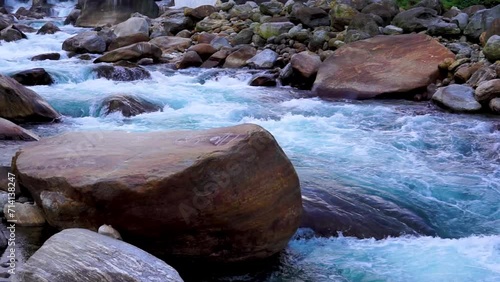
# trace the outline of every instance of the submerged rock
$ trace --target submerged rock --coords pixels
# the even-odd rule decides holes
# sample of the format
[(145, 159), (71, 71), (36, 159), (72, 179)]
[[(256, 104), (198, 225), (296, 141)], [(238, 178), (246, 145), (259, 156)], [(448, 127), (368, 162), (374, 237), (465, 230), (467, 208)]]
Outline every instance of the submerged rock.
[(407, 35), (380, 36), (352, 43), (339, 48), (327, 59), (321, 65), (313, 89), (320, 97), (336, 98), (365, 99), (379, 97), (410, 98), (408, 93), (425, 91), (426, 87), (437, 79), (440, 75), (438, 65), (447, 58), (454, 58), (454, 54), (431, 37), (421, 34), (409, 34)]
[(13, 277), (13, 282), (71, 281), (76, 282), (99, 281), (126, 281), (149, 282), (183, 282), (176, 270), (159, 259), (140, 249), (124, 242), (84, 229), (66, 229), (50, 237), (37, 252), (33, 254), (18, 272)]
[(37, 141), (41, 138), (32, 132), (21, 127), (5, 119), (1, 118), (0, 119), (0, 140), (16, 140), (33, 141)]
[(83, 227), (95, 230), (103, 224), (108, 224), (119, 230), (124, 240), (152, 253), (177, 259), (197, 260), (216, 263), (239, 262), (272, 256), (284, 248), (300, 223), (302, 204), (298, 177), (290, 161), (269, 132), (257, 125), (245, 124), (236, 126), (198, 131), (181, 131), (138, 133), (111, 131), (69, 133), (39, 141), (37, 146), (28, 145), (16, 154), (13, 163), (19, 184), (28, 189), (35, 200), (43, 209), (49, 224), (58, 228)]
[(51, 74), (47, 73), (45, 69), (41, 68), (36, 68), (34, 69), (26, 70), (15, 74), (11, 76), (14, 79), (18, 82), (22, 84), (27, 86), (44, 85), (50, 85), (54, 83), (54, 81), (50, 75)]
[(101, 105), (102, 111), (104, 115), (108, 115), (114, 112), (120, 112), (123, 116), (128, 117), (138, 115), (143, 113), (159, 111), (162, 109), (161, 107), (148, 101), (129, 95), (112, 95), (112, 96), (105, 98)]
[(474, 90), (471, 86), (459, 85), (455, 84), (445, 87), (439, 88), (433, 96), (432, 100), (438, 104), (438, 105), (453, 111), (462, 112), (478, 112), (481, 108), (481, 104), (474, 99)]
[(60, 119), (60, 115), (41, 97), (38, 94), (22, 85), (12, 78), (0, 75), (0, 117), (16, 122), (39, 122), (56, 121)]
[(150, 79), (151, 77), (150, 73), (144, 68), (134, 64), (126, 63), (119, 63), (115, 65), (101, 65), (94, 68), (93, 70), (96, 74), (98, 78), (105, 78), (110, 80), (119, 81), (130, 81), (139, 80)]
[(304, 212), (301, 227), (310, 228), (317, 234), (321, 236), (337, 236), (339, 231), (345, 236), (354, 236), (360, 238), (371, 238), (382, 239), (391, 236), (395, 237), (405, 235), (427, 235), (431, 236), (436, 235), (435, 230), (430, 226), (418, 215), (409, 210), (389, 201), (379, 197), (371, 195), (366, 195), (352, 188), (350, 189), (337, 187), (333, 193), (320, 189), (313, 190), (304, 188), (303, 195)]
[(59, 53), (45, 53), (47, 54), (43, 54), (37, 55), (31, 58), (31, 61), (35, 61), (52, 60), (59, 60), (61, 56)]

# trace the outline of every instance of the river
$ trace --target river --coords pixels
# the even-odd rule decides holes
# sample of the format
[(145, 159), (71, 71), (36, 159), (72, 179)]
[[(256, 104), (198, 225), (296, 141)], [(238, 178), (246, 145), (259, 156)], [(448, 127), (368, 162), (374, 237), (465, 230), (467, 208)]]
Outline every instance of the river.
[[(62, 25), (62, 18), (54, 18), (63, 31), (52, 35), (27, 34), (28, 40), (0, 43), (0, 73), (7, 74), (42, 66), (54, 77), (56, 84), (30, 87), (64, 115), (62, 123), (27, 126), (42, 137), (69, 131), (100, 130), (150, 131), (184, 129), (201, 129), (239, 124), (248, 122), (261, 125), (272, 133), (292, 161), (301, 179), (302, 189), (312, 195), (319, 193), (350, 195), (347, 191), (363, 197), (373, 197), (409, 211), (433, 231), (433, 236), (405, 236), (380, 240), (355, 238), (341, 235), (334, 237), (313, 237), (308, 229), (300, 229), (281, 256), (280, 263), (265, 273), (258, 274), (260, 281), (468, 281), (500, 281), (500, 118), (482, 115), (452, 114), (438, 109), (426, 102), (392, 101), (325, 101), (289, 88), (264, 88), (247, 86), (252, 75), (245, 71), (206, 70), (198, 69), (175, 71), (163, 66), (147, 66), (153, 79), (133, 82), (118, 82), (95, 78), (92, 62), (68, 57), (61, 47), (63, 40), (85, 29)], [(125, 118), (119, 114), (102, 115), (101, 101), (111, 94), (130, 94), (163, 105), (163, 111)], [(30, 61), (31, 56), (58, 51), (62, 56), (60, 61)], [(256, 273), (225, 279), (229, 281), (254, 281)], [(37, 29), (46, 20), (26, 22)], [(361, 220), (370, 220), (370, 216), (361, 214)], [(396, 210), (394, 220), (401, 221)]]

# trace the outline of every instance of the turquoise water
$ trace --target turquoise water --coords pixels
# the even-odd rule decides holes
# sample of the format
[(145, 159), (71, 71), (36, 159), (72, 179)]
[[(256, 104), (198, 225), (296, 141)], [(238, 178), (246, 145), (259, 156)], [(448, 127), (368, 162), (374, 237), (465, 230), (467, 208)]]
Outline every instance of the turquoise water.
[[(0, 73), (8, 74), (35, 67), (44, 67), (56, 80), (56, 85), (31, 87), (65, 116), (62, 123), (37, 126), (30, 128), (44, 137), (67, 131), (101, 130), (149, 131), (183, 129), (200, 129), (232, 125), (249, 122), (261, 125), (274, 135), (297, 169), (305, 195), (335, 195), (354, 203), (363, 202), (370, 210), (355, 204), (351, 210), (346, 210), (346, 217), (356, 218), (356, 224), (367, 225), (380, 210), (375, 204), (388, 207), (383, 214), (385, 220), (378, 225), (382, 231), (389, 219), (403, 227), (416, 220), (428, 229), (427, 236), (406, 236), (379, 240), (348, 237), (311, 237), (305, 228), (290, 243), (282, 258), (282, 264), (259, 280), (269, 281), (500, 281), (500, 117), (450, 114), (437, 109), (430, 104), (404, 101), (324, 101), (289, 88), (259, 88), (247, 86), (251, 75), (243, 71), (203, 70), (198, 69), (176, 72), (161, 66), (148, 67), (152, 80), (129, 82), (116, 82), (95, 78), (92, 63), (68, 57), (60, 50), (62, 41), (80, 30), (64, 25), (62, 33), (43, 36), (28, 34), (29, 40), (1, 44), (0, 49)], [(118, 113), (102, 117), (100, 104), (105, 97), (115, 94), (131, 94), (162, 105), (163, 111), (125, 118)], [(48, 52), (61, 52), (62, 61), (30, 62), (29, 57)], [(232, 279), (250, 281), (256, 277), (248, 275)]]

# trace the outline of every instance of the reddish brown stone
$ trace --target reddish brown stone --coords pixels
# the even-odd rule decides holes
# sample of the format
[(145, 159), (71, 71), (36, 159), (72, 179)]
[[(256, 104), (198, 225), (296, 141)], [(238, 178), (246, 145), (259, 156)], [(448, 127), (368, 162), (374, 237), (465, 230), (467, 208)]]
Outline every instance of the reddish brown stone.
[(218, 50), (211, 45), (207, 43), (201, 43), (190, 47), (188, 50), (189, 51), (193, 51), (197, 53), (203, 60), (205, 60), (215, 53)]
[(438, 65), (447, 58), (453, 58), (454, 54), (431, 37), (421, 34), (410, 34), (406, 35), (380, 36), (352, 43), (337, 49), (333, 55), (323, 62), (319, 70), (313, 89), (318, 96), (334, 98), (366, 99), (385, 96), (406, 98), (408, 93), (416, 91), (425, 91), (426, 87), (437, 79), (440, 75)]
[(149, 41), (149, 36), (146, 35), (142, 33), (136, 33), (138, 34), (134, 34), (126, 36), (116, 38), (112, 40), (108, 48), (108, 51), (114, 50), (123, 47), (134, 44), (135, 43)]
[(259, 126), (250, 123), (237, 126), (199, 131), (182, 131), (135, 133), (114, 131), (108, 132), (75, 132), (44, 139), (35, 146), (27, 145), (17, 153), (13, 161), (13, 168), (20, 185), (28, 189), (38, 205), (42, 208), (49, 224), (58, 228), (80, 227), (95, 230), (103, 224), (111, 225), (122, 235), (123, 239), (155, 255), (191, 259), (198, 259), (210, 262), (235, 262), (269, 257), (283, 249), (300, 224), (302, 209), (302, 203), (298, 177), (291, 163), (270, 133)]

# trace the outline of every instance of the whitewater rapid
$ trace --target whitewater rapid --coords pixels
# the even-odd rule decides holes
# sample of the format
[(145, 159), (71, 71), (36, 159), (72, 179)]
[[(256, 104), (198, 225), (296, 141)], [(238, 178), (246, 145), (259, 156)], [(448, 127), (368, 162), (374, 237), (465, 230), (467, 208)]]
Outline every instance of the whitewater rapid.
[[(500, 281), (500, 118), (491, 116), (454, 114), (444, 112), (427, 103), (417, 103), (406, 101), (327, 101), (309, 97), (309, 93), (286, 88), (261, 88), (247, 86), (252, 74), (243, 71), (207, 70), (198, 69), (175, 71), (160, 65), (147, 67), (153, 76), (149, 81), (117, 82), (96, 78), (92, 62), (69, 57), (61, 49), (62, 41), (83, 29), (61, 25), (62, 32), (51, 35), (28, 34), (28, 40), (0, 44), (0, 73), (6, 74), (37, 67), (44, 67), (55, 79), (55, 85), (29, 87), (42, 96), (64, 116), (62, 123), (27, 126), (43, 137), (67, 131), (111, 130), (146, 131), (211, 128), (249, 122), (261, 125), (274, 135), (295, 166), (304, 189), (311, 191), (323, 190), (332, 194), (350, 189), (363, 196), (374, 196), (411, 211), (436, 232), (434, 236), (411, 236), (378, 240), (347, 237), (315, 238), (305, 228), (291, 241), (278, 268), (263, 276), (266, 281)], [(100, 104), (105, 97), (114, 94), (131, 94), (161, 105), (164, 111), (125, 118), (119, 114), (102, 116)], [(62, 56), (60, 61), (31, 62), (31, 56), (58, 51)], [(253, 276), (248, 275), (232, 279), (250, 281)], [(27, 22), (34, 27), (40, 27), (44, 21)]]

